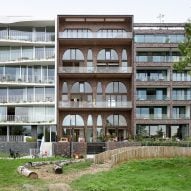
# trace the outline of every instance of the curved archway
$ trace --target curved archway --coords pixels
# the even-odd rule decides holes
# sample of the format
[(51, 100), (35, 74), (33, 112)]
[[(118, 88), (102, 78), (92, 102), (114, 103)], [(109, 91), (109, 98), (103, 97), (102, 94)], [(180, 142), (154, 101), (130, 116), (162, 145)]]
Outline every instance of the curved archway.
[(67, 49), (64, 53), (62, 57), (62, 60), (65, 61), (74, 60), (79, 61), (83, 61), (84, 60), (84, 56), (81, 50), (79, 49)]
[(98, 62), (101, 61), (106, 61), (104, 60), (110, 61), (114, 61), (112, 60), (118, 61), (119, 59), (118, 60), (118, 55), (116, 51), (113, 49), (103, 49), (101, 50), (100, 50), (97, 56), (97, 60)]
[(91, 85), (87, 82), (75, 82), (72, 86), (71, 93), (92, 93), (92, 89)]
[(121, 126), (122, 127), (126, 127), (127, 126), (127, 122), (124, 116), (122, 115), (109, 115), (107, 118), (107, 126), (112, 127), (117, 127), (115, 126), (120, 127)]
[(127, 93), (127, 89), (124, 83), (120, 82), (116, 81), (118, 82), (109, 82), (111, 83), (107, 84), (106, 89), (106, 93)]
[(62, 126), (66, 127), (64, 126), (71, 127), (79, 127), (84, 126), (84, 122), (83, 118), (79, 115), (68, 115), (66, 116), (65, 116), (63, 120), (62, 125)]

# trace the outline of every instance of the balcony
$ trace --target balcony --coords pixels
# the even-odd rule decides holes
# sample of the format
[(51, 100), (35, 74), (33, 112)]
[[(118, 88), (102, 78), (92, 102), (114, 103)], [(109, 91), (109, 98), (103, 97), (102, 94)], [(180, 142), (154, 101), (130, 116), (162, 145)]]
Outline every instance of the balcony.
[(150, 114), (148, 115), (136, 116), (136, 124), (147, 124), (145, 125), (152, 124), (162, 124), (160, 125), (169, 124), (189, 124), (190, 120), (190, 119), (186, 117), (187, 118), (181, 118), (175, 117), (171, 118), (166, 114), (160, 114), (156, 115), (154, 114)]
[(158, 62), (158, 64), (163, 63), (171, 63), (178, 62), (180, 60), (180, 56), (136, 56), (136, 62), (152, 62), (157, 64)]
[(147, 81), (145, 82), (149, 81), (153, 81), (151, 82), (156, 81), (169, 81), (169, 76), (162, 76), (164, 75), (157, 76), (151, 77), (153, 76), (146, 76), (148, 75), (143, 76), (139, 75), (141, 76), (137, 76), (136, 80), (139, 81)]
[(152, 95), (154, 96), (149, 95), (145, 96), (137, 95), (137, 97), (136, 104), (142, 106), (144, 106), (148, 104), (160, 106), (158, 105), (166, 105), (170, 104), (170, 98), (167, 96), (166, 95), (160, 96)]
[(0, 118), (0, 123), (1, 125), (14, 124), (24, 124), (29, 125), (34, 124), (38, 125), (43, 124), (54, 124), (55, 122), (54, 118), (56, 117), (54, 115), (38, 116), (22, 115), (1, 115)]
[(84, 108), (89, 109), (131, 109), (132, 107), (132, 103), (131, 101), (121, 102), (109, 102), (105, 101), (97, 102), (70, 102), (60, 101), (59, 104), (59, 108), (62, 109), (86, 109)]
[(124, 30), (109, 30), (115, 32), (109, 32), (106, 30), (104, 30), (96, 32), (89, 31), (89, 30), (78, 32), (74, 29), (73, 30), (69, 32), (65, 31), (63, 32), (59, 32), (59, 38), (61, 45), (62, 43), (67, 44), (75, 44), (78, 42), (81, 44), (86, 45), (95, 44), (96, 42), (97, 46), (99, 44), (101, 45), (106, 44), (110, 45), (119, 44), (125, 44), (123, 45), (131, 44), (133, 36), (133, 33), (131, 32), (127, 32)]
[(132, 67), (59, 67), (58, 69), (58, 73), (61, 74), (63, 74), (63, 76), (71, 76), (71, 74), (75, 75), (76, 76), (80, 75), (81, 77), (81, 74), (86, 74), (86, 76), (90, 76), (94, 75), (96, 77), (101, 77), (106, 76), (105, 74), (110, 77), (114, 76), (118, 76), (120, 77), (121, 75), (125, 77), (127, 77), (127, 75), (132, 74)]
[(175, 119), (190, 119), (190, 116), (189, 115), (185, 113), (186, 114), (173, 114), (172, 118)]
[(17, 84), (19, 85), (23, 84), (27, 84), (27, 85), (31, 84), (32, 85), (41, 84), (45, 85), (50, 84), (48, 85), (53, 85), (55, 80), (54, 77), (55, 76), (43, 77), (46, 79), (41, 79), (41, 76), (35, 76), (25, 75), (19, 76), (8, 74), (2, 75), (1, 73), (0, 78), (0, 83), (2, 84), (6, 84), (10, 85), (10, 83), (15, 84), (13, 85)]
[(127, 32), (124, 30), (105, 30), (103, 29), (97, 32), (93, 32), (89, 30), (83, 30), (83, 29), (80, 31), (76, 29), (72, 29), (69, 31), (70, 30), (66, 31), (66, 30), (63, 32), (59, 32), (59, 38), (62, 39), (107, 39), (124, 39), (131, 38), (133, 37), (132, 32)]
[(137, 115), (136, 118), (139, 119), (148, 119), (146, 120), (151, 119), (158, 120), (165, 119), (169, 119), (168, 115), (166, 114), (150, 114), (146, 115)]
[(166, 95), (144, 95), (146, 96), (141, 95), (137, 95), (137, 100), (142, 101), (154, 101), (169, 100), (170, 98)]
[(26, 45), (33, 45), (35, 42), (35, 44), (44, 45), (54, 45), (55, 37), (55, 33), (53, 32), (48, 32), (44, 30), (43, 32), (33, 32), (32, 30), (32, 26), (31, 29), (28, 31), (23, 30), (22, 28), (14, 30), (13, 30), (10, 28), (5, 28), (4, 30), (0, 30), (0, 42), (2, 46), (17, 45), (25, 44)]
[(45, 105), (44, 104), (48, 105), (46, 104), (52, 104), (50, 105), (54, 104), (54, 94), (46, 94), (48, 95), (43, 96), (45, 95), (34, 95), (36, 96), (28, 95), (29, 96), (25, 95), (12, 95), (14, 96), (9, 95), (8, 97), (6, 96), (0, 96), (0, 105), (28, 105), (32, 105), (37, 104), (37, 105), (41, 104)]

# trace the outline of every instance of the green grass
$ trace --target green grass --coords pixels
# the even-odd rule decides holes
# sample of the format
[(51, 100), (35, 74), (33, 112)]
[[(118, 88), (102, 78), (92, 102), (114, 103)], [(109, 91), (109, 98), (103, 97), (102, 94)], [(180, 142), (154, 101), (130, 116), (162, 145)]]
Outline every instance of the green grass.
[(38, 179), (34, 180), (28, 178), (17, 173), (17, 167), (26, 163), (30, 161), (47, 161), (58, 160), (62, 158), (43, 158), (41, 159), (9, 159), (0, 159), (0, 190), (4, 191), (9, 190), (21, 190), (23, 184), (27, 184), (36, 185), (36, 186), (41, 185), (41, 187), (47, 183), (43, 181)]
[(71, 186), (72, 186), (74, 190), (87, 191), (191, 191), (191, 158), (176, 158), (174, 159), (158, 159), (137, 161), (133, 161), (126, 163), (114, 168), (108, 172), (104, 172), (93, 175), (87, 175), (83, 176), (79, 179), (72, 182)]
[(64, 173), (68, 173), (72, 172), (79, 171), (86, 169), (91, 166), (92, 162), (88, 160), (84, 162), (80, 162), (69, 164), (63, 167), (63, 171)]

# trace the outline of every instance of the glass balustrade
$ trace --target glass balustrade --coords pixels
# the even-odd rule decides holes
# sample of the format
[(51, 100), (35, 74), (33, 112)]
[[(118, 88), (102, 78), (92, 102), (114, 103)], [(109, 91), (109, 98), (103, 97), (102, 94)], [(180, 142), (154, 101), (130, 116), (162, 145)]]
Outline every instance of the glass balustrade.
[(166, 114), (162, 114), (158, 113), (160, 114), (143, 114), (139, 115), (141, 114), (136, 114), (136, 118), (139, 119), (170, 119), (168, 115)]
[(136, 56), (136, 62), (160, 62), (158, 63), (163, 62), (178, 62), (180, 60), (180, 56)]
[(55, 117), (54, 115), (50, 115), (40, 116), (40, 118), (36, 116), (37, 117), (30, 115), (2, 115), (0, 118), (0, 123), (39, 123), (37, 124), (42, 123), (54, 123), (54, 119)]
[(137, 95), (137, 100), (141, 100), (139, 101), (143, 100), (147, 100), (149, 101), (156, 100), (169, 100), (169, 97), (166, 95)]
[(132, 108), (132, 102), (130, 101), (116, 102), (118, 101), (114, 102), (106, 101), (92, 102), (88, 102), (82, 101), (78, 102), (70, 101), (71, 102), (65, 101), (60, 101), (59, 103), (59, 107), (62, 108)]
[(172, 35), (174, 34), (170, 35), (172, 34), (169, 35), (165, 34), (155, 34), (151, 35), (147, 34), (138, 34), (133, 38), (135, 38), (135, 42), (138, 43), (179, 43), (184, 41), (184, 34), (178, 34)]
[(13, 61), (20, 61), (37, 60), (45, 60), (54, 59), (55, 57), (55, 51), (54, 47), (18, 47), (0, 47), (0, 62)]
[(132, 33), (130, 32), (128, 32), (122, 29), (102, 29), (96, 32), (92, 32), (91, 30), (87, 29), (67, 29), (62, 32), (59, 32), (59, 38), (70, 38), (68, 39), (77, 38), (124, 38), (122, 39), (128, 38), (132, 38)]
[(55, 98), (54, 99), (54, 94), (40, 95), (39, 94), (35, 95), (29, 95), (25, 94), (27, 95), (17, 95), (1, 96), (0, 94), (0, 103), (22, 103), (39, 102), (54, 102)]
[(4, 75), (0, 74), (0, 82), (9, 82), (24, 83), (38, 83), (53, 84), (55, 80), (54, 81), (54, 76), (52, 76), (46, 77), (44, 75), (42, 79), (41, 76), (24, 75), (19, 76), (17, 75), (6, 74)]
[(132, 73), (132, 67), (59, 67), (59, 72), (62, 73)]
[(12, 26), (10, 27), (0, 27), (0, 39), (5, 40), (15, 40), (20, 41), (37, 42), (54, 42), (55, 40), (55, 36), (54, 27), (24, 27), (16, 26)]

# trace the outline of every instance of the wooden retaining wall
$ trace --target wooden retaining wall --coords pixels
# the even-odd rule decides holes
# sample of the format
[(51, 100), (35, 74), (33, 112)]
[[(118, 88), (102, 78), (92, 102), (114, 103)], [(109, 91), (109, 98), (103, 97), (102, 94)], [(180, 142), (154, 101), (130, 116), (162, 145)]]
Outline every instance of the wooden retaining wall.
[(94, 163), (99, 164), (101, 164), (107, 162), (111, 160), (113, 155), (121, 153), (127, 151), (132, 150), (134, 148), (140, 148), (138, 147), (122, 147), (122, 148), (111, 150), (106, 151), (95, 155), (94, 159)]
[(141, 159), (158, 158), (169, 158), (181, 156), (190, 157), (191, 155), (191, 148), (187, 147), (181, 147), (163, 146), (143, 146), (145, 147), (133, 148), (117, 153), (111, 156), (111, 166), (114, 166), (120, 163), (131, 160), (137, 159)]

